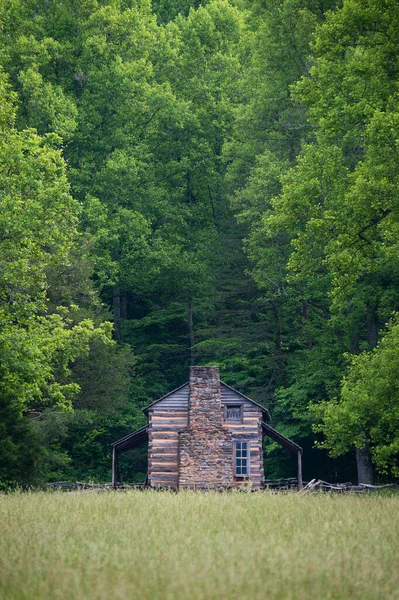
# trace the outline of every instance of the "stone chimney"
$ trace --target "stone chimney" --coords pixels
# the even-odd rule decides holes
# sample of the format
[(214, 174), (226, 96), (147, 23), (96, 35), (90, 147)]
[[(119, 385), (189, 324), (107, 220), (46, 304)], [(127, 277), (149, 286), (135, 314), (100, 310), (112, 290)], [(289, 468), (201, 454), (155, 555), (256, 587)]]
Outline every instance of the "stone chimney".
[(219, 367), (202, 367), (192, 366), (190, 369), (190, 379), (189, 384), (190, 388), (188, 408), (188, 424), (196, 429), (201, 428), (217, 427), (218, 428), (222, 427), (222, 411), (220, 381)]
[(190, 367), (190, 388), (188, 406), (188, 426), (179, 435), (179, 487), (221, 488), (231, 486), (233, 481), (233, 448), (231, 432), (223, 424), (219, 367)]

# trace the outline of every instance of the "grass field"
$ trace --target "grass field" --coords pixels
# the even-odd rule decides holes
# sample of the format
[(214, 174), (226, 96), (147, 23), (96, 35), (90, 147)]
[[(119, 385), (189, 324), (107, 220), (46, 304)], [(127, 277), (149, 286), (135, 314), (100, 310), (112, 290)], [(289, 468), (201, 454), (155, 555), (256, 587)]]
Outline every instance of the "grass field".
[(20, 493), (0, 496), (0, 596), (1, 600), (28, 599), (174, 600), (185, 599), (290, 599), (294, 600), (325, 599), (399, 599), (399, 496), (358, 496), (247, 494), (132, 492)]

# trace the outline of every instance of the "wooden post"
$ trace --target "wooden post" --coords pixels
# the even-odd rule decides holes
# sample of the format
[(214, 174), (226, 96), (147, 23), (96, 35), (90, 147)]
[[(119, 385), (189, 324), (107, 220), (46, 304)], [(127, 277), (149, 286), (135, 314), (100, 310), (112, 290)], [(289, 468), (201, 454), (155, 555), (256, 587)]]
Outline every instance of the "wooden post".
[(302, 452), (300, 451), (298, 451), (298, 488), (300, 491), (303, 487), (302, 472)]
[(116, 484), (116, 464), (117, 460), (116, 455), (116, 451), (115, 447), (113, 447), (112, 454), (112, 486), (115, 486)]

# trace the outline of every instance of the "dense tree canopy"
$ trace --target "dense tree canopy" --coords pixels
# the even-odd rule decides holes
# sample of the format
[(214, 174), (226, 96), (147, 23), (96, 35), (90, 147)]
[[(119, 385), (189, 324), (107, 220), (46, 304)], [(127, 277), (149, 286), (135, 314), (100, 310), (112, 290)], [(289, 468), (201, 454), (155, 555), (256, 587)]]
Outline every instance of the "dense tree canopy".
[[(186, 381), (189, 364), (219, 364), (225, 381), (268, 407), (279, 429), (305, 447), (305, 477), (356, 478), (355, 451), (371, 457), (379, 477), (398, 476), (396, 365), (398, 290), (398, 92), (399, 14), (395, 0), (172, 0), (11, 0), (0, 7), (0, 432), (0, 486), (63, 479), (109, 479), (109, 443), (145, 423), (140, 408)], [(273, 443), (266, 443), (267, 477), (291, 474), (291, 459)], [(145, 478), (145, 454), (124, 457), (127, 478)]]

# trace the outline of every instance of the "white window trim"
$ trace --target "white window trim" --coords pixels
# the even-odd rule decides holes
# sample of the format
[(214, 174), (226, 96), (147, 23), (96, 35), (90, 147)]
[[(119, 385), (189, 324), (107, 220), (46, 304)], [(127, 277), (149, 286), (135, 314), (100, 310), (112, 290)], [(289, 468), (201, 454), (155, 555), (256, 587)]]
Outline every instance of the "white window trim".
[[(236, 440), (233, 442), (233, 446), (234, 476), (235, 478), (244, 479), (249, 478), (250, 476), (250, 460), (251, 448), (250, 441), (248, 440)], [(237, 452), (236, 448), (238, 443), (245, 443), (247, 446), (247, 473), (245, 474), (237, 474), (237, 462), (236, 464), (237, 459), (236, 452)]]

